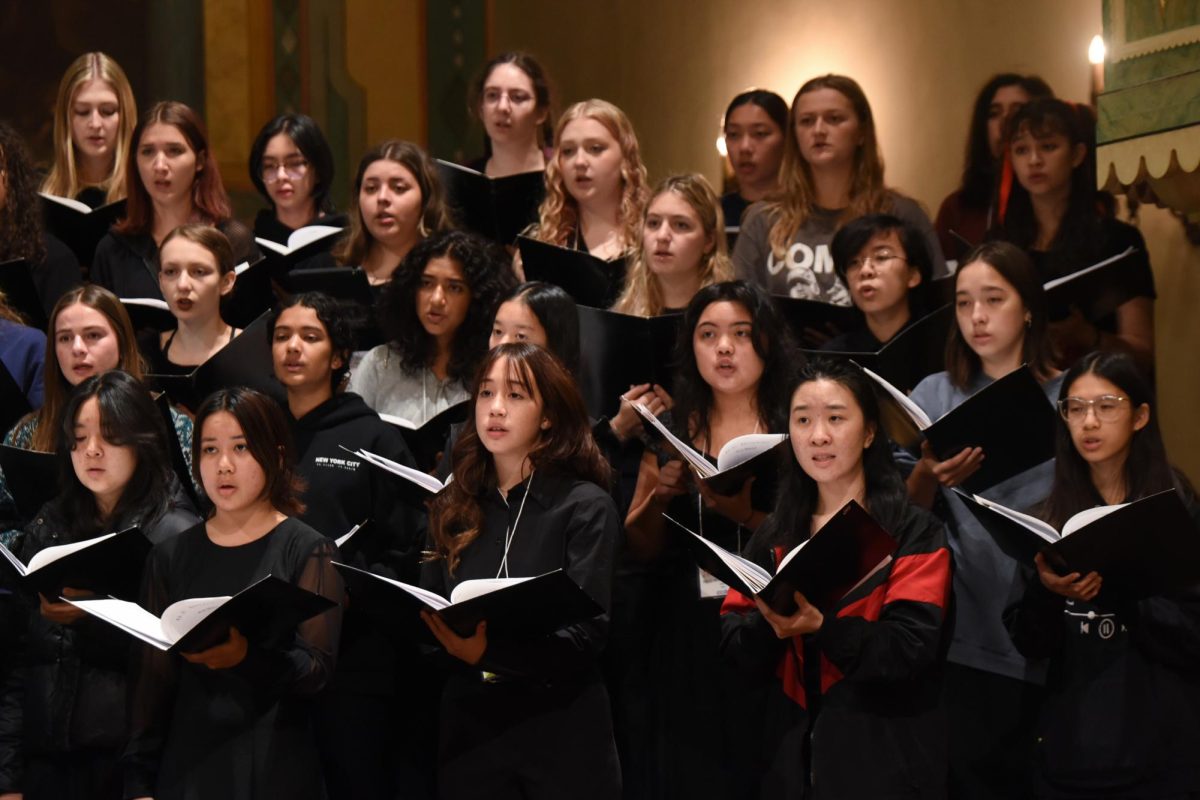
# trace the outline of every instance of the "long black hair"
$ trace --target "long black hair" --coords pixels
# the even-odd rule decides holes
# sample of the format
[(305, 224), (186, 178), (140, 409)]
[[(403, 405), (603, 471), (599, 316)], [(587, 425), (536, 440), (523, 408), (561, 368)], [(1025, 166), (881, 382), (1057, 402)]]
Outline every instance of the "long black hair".
[(436, 354), (436, 341), (423, 326), (415, 310), (417, 294), (427, 265), (435, 258), (448, 258), (460, 265), (471, 294), (467, 316), (455, 334), (448, 369), (450, 378), (467, 383), (479, 361), (486, 352), (492, 322), (501, 299), (516, 286), (515, 276), (498, 247), (474, 235), (458, 231), (447, 231), (424, 240), (416, 245), (385, 287), (379, 302), (379, 318), (385, 334), (404, 371), (414, 374), (430, 365)]
[[(177, 481), (171, 469), (165, 421), (155, 406), (146, 387), (134, 377), (120, 370), (111, 370), (88, 378), (75, 388), (64, 409), (57, 451), (60, 492), (59, 499), (66, 518), (71, 521), (80, 539), (99, 534), (112, 521), (148, 523), (158, 519), (169, 510)], [(109, 518), (102, 519), (94, 494), (78, 480), (71, 457), (75, 444), (75, 426), (81, 407), (92, 398), (97, 399), (102, 435), (110, 445), (133, 448), (137, 465)]]
[[(861, 409), (865, 426), (874, 431), (873, 440), (863, 453), (867, 509), (884, 528), (894, 530), (901, 520), (908, 502), (905, 484), (893, 459), (891, 444), (882, 425), (879, 405), (872, 382), (853, 362), (817, 357), (801, 367), (793, 390), (809, 382), (824, 380), (836, 382), (849, 391)], [(775, 508), (747, 545), (747, 551), (752, 557), (765, 555), (774, 547), (792, 548), (809, 537), (812, 519), (818, 499), (818, 484), (803, 469), (795, 457), (790, 453), (781, 469)]]
[[(1048, 251), (1066, 267), (1083, 267), (1100, 259), (1107, 245), (1100, 223), (1111, 207), (1111, 196), (1095, 188), (1095, 118), (1089, 108), (1052, 98), (1045, 98), (1028, 103), (1012, 115), (1006, 129), (1006, 147), (1018, 136), (1026, 133), (1037, 139), (1061, 133), (1066, 138), (1070, 149), (1082, 144), (1086, 149), (1086, 156), (1072, 171), (1068, 204)], [(1038, 225), (1028, 191), (1014, 177), (1007, 203), (998, 210), (1001, 222), (988, 238), (999, 238), (1013, 243), (1026, 250), (1032, 249), (1038, 238)]]
[(547, 336), (549, 350), (558, 357), (572, 374), (578, 374), (581, 355), (580, 330), (577, 303), (564, 289), (556, 285), (540, 281), (529, 281), (521, 284), (502, 300), (500, 304), (511, 301), (519, 302), (526, 306), (542, 326)]
[[(1123, 502), (1130, 502), (1164, 490), (1176, 488), (1189, 500), (1195, 498), (1195, 491), (1186, 478), (1170, 466), (1158, 424), (1152, 388), (1130, 356), (1124, 353), (1092, 352), (1082, 358), (1065, 373), (1059, 395), (1060, 401), (1068, 396), (1075, 381), (1085, 375), (1092, 374), (1116, 386), (1127, 397), (1132, 414), (1144, 403), (1151, 409), (1147, 424), (1134, 432), (1123, 468), (1125, 495)], [(1042, 507), (1041, 516), (1058, 530), (1074, 514), (1097, 505), (1107, 504), (1092, 481), (1089, 466), (1076, 449), (1068, 425), (1060, 416), (1056, 428), (1056, 456), (1053, 488)]]
[(712, 389), (699, 373), (693, 346), (694, 332), (706, 308), (713, 303), (725, 301), (739, 304), (748, 311), (752, 321), (751, 340), (755, 351), (764, 364), (756, 395), (758, 415), (768, 431), (779, 432), (786, 430), (788, 401), (795, 367), (803, 361), (803, 356), (793, 343), (787, 328), (768, 296), (755, 285), (740, 280), (712, 284), (698, 291), (684, 312), (676, 347), (675, 405), (673, 416), (675, 426), (687, 441), (702, 435), (709, 439), (709, 423), (713, 402)]
[(1014, 73), (1002, 73), (994, 76), (982, 87), (974, 103), (966, 146), (960, 191), (964, 207), (985, 211), (992, 201), (997, 177), (997, 160), (991, 152), (988, 137), (988, 125), (991, 105), (997, 91), (1008, 86), (1019, 86), (1033, 100), (1044, 97), (1053, 97), (1053, 91), (1039, 76), (1024, 76)]

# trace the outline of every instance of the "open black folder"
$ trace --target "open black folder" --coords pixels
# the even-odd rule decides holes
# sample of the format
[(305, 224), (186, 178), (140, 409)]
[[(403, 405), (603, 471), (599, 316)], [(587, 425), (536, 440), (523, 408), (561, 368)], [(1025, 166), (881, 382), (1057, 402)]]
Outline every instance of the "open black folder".
[(281, 244), (272, 240), (259, 237), (255, 239), (267, 264), (267, 272), (277, 280), (294, 269), (308, 267), (316, 268), (332, 268), (337, 266), (329, 253), (345, 232), (343, 228), (320, 224), (306, 226), (295, 230), (290, 234), (286, 244)]
[(519, 235), (517, 240), (526, 279), (530, 281), (538, 280), (561, 286), (578, 304), (598, 308), (610, 308), (624, 289), (626, 263), (623, 256), (607, 261), (582, 251), (562, 247)]
[(925, 376), (944, 370), (944, 353), (950, 325), (954, 324), (953, 306), (946, 305), (914, 322), (874, 353), (809, 350), (805, 350), (806, 356), (852, 360), (880, 375), (893, 385), (905, 392), (910, 392)]
[(1138, 295), (1140, 290), (1138, 285), (1139, 271), (1131, 267), (1130, 260), (1137, 251), (1131, 247), (1119, 254), (1082, 269), (1046, 282), (1044, 286), (1051, 320), (1059, 320), (1069, 315), (1071, 307), (1078, 307), (1088, 321), (1096, 322), (1114, 311), (1122, 304)]
[(56, 496), (58, 489), (58, 467), (56, 454), (0, 444), (0, 468), (3, 472), (19, 516), (23, 520), (31, 519), (44, 504)]
[(221, 317), (236, 328), (245, 328), (275, 304), (276, 295), (269, 264), (265, 258), (261, 257), (252, 262), (244, 262), (235, 267), (236, 281), (230, 294), (223, 298), (221, 305)]
[(440, 181), (446, 192), (447, 202), (460, 226), (503, 245), (511, 244), (520, 232), (538, 219), (538, 208), (545, 194), (544, 171), (534, 171), (497, 178), (492, 178), (472, 169), (438, 159), (435, 163)]
[(336, 606), (335, 602), (272, 575), (268, 575), (232, 597), (224, 596), (185, 599), (169, 605), (160, 618), (134, 603), (114, 598), (82, 599), (62, 598), (80, 609), (161, 650), (173, 652), (199, 652), (226, 641), (232, 625), (251, 642), (268, 643), (290, 638), (299, 624)]
[(169, 304), (161, 298), (121, 298), (121, 302), (130, 318), (134, 331), (142, 331), (151, 330), (161, 332), (170, 330), (176, 327), (178, 322), (172, 313)]
[(612, 416), (619, 410), (620, 396), (632, 386), (647, 383), (662, 385), (668, 392), (672, 389), (673, 355), (682, 315), (674, 314), (646, 318), (578, 305), (580, 339), (584, 344), (580, 367), (579, 384), (590, 414), (595, 417)]
[(388, 414), (380, 414), (381, 419), (396, 427), (401, 434), (413, 455), (417, 468), (422, 471), (432, 470), (436, 465), (438, 455), (444, 449), (451, 427), (466, 422), (473, 406), (472, 400), (464, 400), (450, 406), (418, 426), (408, 420)]
[(27, 396), (10, 372), (4, 363), (0, 360), (0, 430), (8, 431), (14, 426), (16, 422), (32, 410)]
[(851, 500), (842, 508), (815, 534), (794, 548), (781, 559), (774, 575), (756, 563), (724, 549), (668, 517), (683, 533), (682, 538), (701, 567), (747, 597), (761, 596), (766, 604), (781, 614), (790, 615), (797, 609), (793, 593), (799, 591), (811, 603), (827, 613), (842, 598), (891, 561), (897, 542), (859, 503)]
[(892, 440), (907, 448), (914, 449), (922, 436), (928, 441), (935, 455), (941, 460), (948, 459), (968, 447), (982, 447), (984, 459), (979, 469), (962, 484), (972, 492), (982, 491), (1054, 457), (1055, 409), (1027, 366), (1023, 366), (989, 384), (934, 422), (923, 411), (897, 388), (869, 370), (864, 371), (876, 381), (884, 426)]
[(218, 389), (236, 386), (243, 386), (258, 390), (279, 400), (285, 399), (285, 392), (274, 376), (269, 329), (268, 314), (264, 313), (241, 333), (205, 362), (185, 375), (152, 374), (147, 376), (147, 382), (164, 392), (177, 404), (194, 411), (209, 394)]
[(1023, 563), (1032, 563), (1034, 555), (1041, 551), (1058, 574), (1098, 572), (1104, 581), (1095, 603), (1109, 607), (1200, 583), (1200, 532), (1176, 490), (1166, 490), (1128, 504), (1096, 507), (1076, 514), (1065, 523), (1061, 533), (1042, 520), (965, 492), (958, 492), (968, 510), (995, 539), (1002, 550)]
[(28, 324), (45, 332), (48, 325), (48, 319), (32, 275), (32, 266), (26, 259), (16, 259), (0, 263), (0, 289), (8, 305), (20, 313)]
[(721, 448), (715, 465), (701, 453), (673, 434), (667, 427), (640, 404), (634, 404), (633, 408), (642, 420), (645, 433), (650, 440), (662, 445), (688, 465), (700, 480), (717, 494), (731, 496), (738, 493), (750, 477), (761, 479), (773, 477), (778, 473), (781, 458), (789, 447), (788, 434), (747, 434), (733, 438)]
[(65, 587), (126, 599), (135, 598), (139, 590), (145, 559), (150, 550), (151, 544), (136, 526), (125, 530), (74, 543), (46, 548), (36, 553), (26, 565), (1, 544), (0, 556), (17, 572), (20, 588), (31, 593), (38, 592), (51, 599), (56, 598)]
[(826, 336), (835, 336), (846, 333), (865, 324), (861, 312), (853, 306), (842, 306), (816, 300), (779, 295), (772, 295), (771, 300), (776, 309), (788, 325), (797, 343), (809, 341), (807, 331), (813, 329)]
[(343, 564), (334, 562), (346, 583), (355, 607), (362, 605), (393, 624), (404, 617), (414, 618), (422, 609), (437, 611), (446, 623), (460, 635), (471, 636), (480, 621), (487, 621), (489, 635), (497, 634), (512, 637), (526, 637), (547, 634), (574, 623), (588, 620), (604, 613), (604, 609), (561, 569), (537, 577), (463, 581), (453, 591), (449, 600), (427, 590)]
[(112, 226), (125, 214), (126, 203), (124, 199), (93, 209), (86, 204), (76, 200), (40, 193), (44, 222), (47, 232), (62, 240), (74, 253), (82, 265), (91, 265), (96, 247)]

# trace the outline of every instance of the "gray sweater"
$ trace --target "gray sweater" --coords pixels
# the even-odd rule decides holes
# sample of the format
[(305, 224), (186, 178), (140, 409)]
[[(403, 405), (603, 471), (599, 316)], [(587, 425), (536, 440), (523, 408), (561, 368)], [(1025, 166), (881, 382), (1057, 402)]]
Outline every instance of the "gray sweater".
[[(773, 219), (771, 206), (766, 203), (755, 203), (745, 213), (732, 257), (737, 278), (755, 283), (771, 294), (815, 300), (845, 306), (851, 305), (850, 293), (835, 272), (829, 246), (838, 228), (841, 211), (815, 208), (797, 232), (783, 259), (777, 258), (771, 251), (769, 240)], [(937, 235), (927, 215), (915, 201), (893, 192), (888, 191), (889, 205), (883, 210), (916, 226), (925, 236), (933, 259), (932, 274), (934, 279), (948, 275)]]
[[(955, 625), (948, 656), (950, 662), (1038, 684), (1045, 683), (1046, 665), (1043, 661), (1029, 661), (1017, 652), (1001, 619), (1005, 607), (1020, 598), (1024, 587), (1015, 561), (1003, 552), (955, 494), (944, 489), (939, 490), (941, 505), (934, 508), (945, 517), (954, 559)], [(987, 499), (1024, 512), (1044, 500), (1052, 488), (1054, 463), (1053, 458), (994, 486), (982, 493)], [(914, 390), (910, 398), (934, 421), (992, 382), (981, 371), (972, 380), (966, 391), (954, 387), (945, 371), (926, 377)], [(1051, 403), (1056, 400), (1062, 380), (1061, 374), (1042, 385)], [(910, 467), (916, 459), (901, 450), (898, 460)]]

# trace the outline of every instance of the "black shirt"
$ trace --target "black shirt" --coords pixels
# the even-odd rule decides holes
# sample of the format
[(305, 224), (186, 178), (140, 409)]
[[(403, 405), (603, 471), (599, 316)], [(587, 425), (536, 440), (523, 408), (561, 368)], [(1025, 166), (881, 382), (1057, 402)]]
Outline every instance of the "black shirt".
[(507, 676), (548, 677), (563, 676), (592, 669), (607, 637), (616, 551), (621, 531), (620, 519), (611, 497), (597, 485), (566, 476), (536, 471), (528, 481), (509, 490), (507, 500), (494, 488), (487, 489), (479, 499), (483, 515), (480, 533), (460, 554), (461, 560), (452, 576), (444, 560), (423, 564), (422, 586), (446, 597), (463, 580), (506, 577), (500, 566), (504, 560), (506, 532), (512, 535), (507, 557), (508, 577), (531, 577), (562, 569), (607, 612), (593, 619), (562, 628), (551, 635), (532, 640), (514, 641), (490, 638), (480, 667)]

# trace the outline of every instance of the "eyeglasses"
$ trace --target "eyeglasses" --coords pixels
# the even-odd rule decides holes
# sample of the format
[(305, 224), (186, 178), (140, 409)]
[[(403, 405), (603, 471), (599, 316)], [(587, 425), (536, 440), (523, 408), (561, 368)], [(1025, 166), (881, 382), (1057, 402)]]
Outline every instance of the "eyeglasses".
[(281, 163), (265, 162), (262, 167), (262, 179), (267, 183), (276, 183), (279, 179), (279, 172), (281, 167), (286, 178), (290, 180), (299, 180), (305, 176), (309, 164), (306, 160), (298, 158), (296, 159), (288, 159)]
[(1059, 412), (1063, 419), (1069, 423), (1082, 423), (1086, 418), (1090, 409), (1094, 411), (1095, 417), (1102, 422), (1114, 422), (1120, 418), (1124, 405), (1129, 402), (1128, 397), (1113, 395), (1105, 395), (1092, 399), (1088, 399), (1077, 397), (1067, 397), (1058, 401)]
[(877, 268), (882, 267), (891, 262), (897, 260), (908, 263), (904, 257), (890, 251), (880, 251), (875, 253), (853, 259), (847, 263), (847, 273), (854, 272), (869, 264), (873, 264)]

